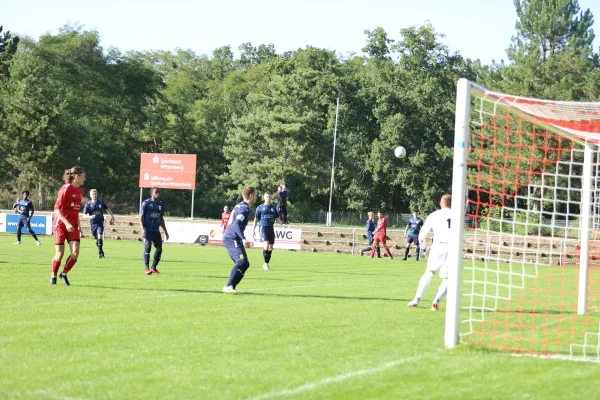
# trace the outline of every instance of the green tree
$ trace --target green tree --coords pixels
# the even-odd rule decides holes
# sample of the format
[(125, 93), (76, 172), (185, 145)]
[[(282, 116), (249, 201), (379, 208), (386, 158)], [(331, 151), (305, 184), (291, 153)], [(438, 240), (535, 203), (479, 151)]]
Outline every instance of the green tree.
[(12, 36), (9, 30), (3, 33), (3, 26), (0, 25), (0, 81), (8, 76), (10, 61), (16, 52), (20, 38), (17, 36)]
[(594, 38), (593, 26), (593, 16), (590, 10), (580, 11), (578, 0), (514, 0), (518, 18), (516, 25), (517, 31), (507, 52), (509, 65), (498, 65), (490, 71), (494, 79), (487, 79), (489, 85), (498, 90), (519, 95), (564, 100), (592, 100), (597, 94), (595, 80), (589, 78), (599, 66), (598, 55), (593, 51), (592, 42)]

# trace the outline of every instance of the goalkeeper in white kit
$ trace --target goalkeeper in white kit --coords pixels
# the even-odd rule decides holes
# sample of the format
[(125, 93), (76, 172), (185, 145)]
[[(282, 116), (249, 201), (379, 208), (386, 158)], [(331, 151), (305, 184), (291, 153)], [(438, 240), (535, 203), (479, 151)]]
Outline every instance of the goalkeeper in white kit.
[(437, 311), (440, 302), (446, 294), (447, 290), (448, 266), (447, 265), (450, 247), (451, 207), (451, 195), (443, 195), (440, 202), (441, 209), (432, 213), (427, 217), (418, 237), (421, 244), (421, 253), (424, 253), (426, 249), (425, 242), (426, 236), (432, 229), (434, 234), (432, 247), (427, 262), (426, 270), (420, 280), (416, 294), (414, 299), (408, 303), (408, 307), (417, 307), (424, 293), (427, 289), (435, 273), (439, 270), (442, 281), (439, 287), (435, 298), (432, 304), (431, 311)]

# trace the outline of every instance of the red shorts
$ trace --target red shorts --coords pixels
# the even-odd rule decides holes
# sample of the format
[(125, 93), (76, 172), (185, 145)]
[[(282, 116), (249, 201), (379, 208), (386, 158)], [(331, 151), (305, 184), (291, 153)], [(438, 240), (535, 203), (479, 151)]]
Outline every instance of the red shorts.
[(80, 241), (80, 233), (77, 221), (74, 223), (69, 221), (75, 230), (69, 233), (65, 226), (61, 221), (57, 220), (57, 222), (54, 227), (54, 233), (55, 245), (63, 245), (65, 241), (69, 242), (74, 241)]
[(374, 243), (383, 243), (381, 244), (386, 245), (386, 235), (381, 235), (377, 234), (374, 238)]

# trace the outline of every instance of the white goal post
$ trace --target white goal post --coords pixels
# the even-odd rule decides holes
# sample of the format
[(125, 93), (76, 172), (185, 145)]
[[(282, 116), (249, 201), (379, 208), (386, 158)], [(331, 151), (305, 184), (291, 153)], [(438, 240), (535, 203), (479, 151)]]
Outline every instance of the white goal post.
[[(595, 228), (599, 226), (600, 192), (600, 103), (555, 101), (526, 98), (490, 91), (465, 79), (459, 79), (457, 88), (452, 191), (452, 242), (449, 257), (448, 289), (444, 343), (447, 348), (454, 348), (460, 341), (511, 352), (556, 356), (600, 362), (600, 261), (600, 246), (594, 243)], [(473, 225), (465, 227), (466, 216)]]

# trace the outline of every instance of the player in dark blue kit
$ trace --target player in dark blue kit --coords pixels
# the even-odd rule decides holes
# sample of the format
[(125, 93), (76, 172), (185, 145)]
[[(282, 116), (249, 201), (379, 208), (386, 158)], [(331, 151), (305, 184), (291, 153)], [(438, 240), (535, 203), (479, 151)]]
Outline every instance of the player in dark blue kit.
[(289, 194), (285, 185), (280, 185), (276, 193), (278, 200), (278, 208), (279, 216), (283, 225), (287, 225), (287, 213), (288, 215), (287, 206), (287, 202)]
[(414, 211), (413, 213), (413, 217), (409, 219), (409, 221), (405, 229), (405, 235), (408, 231), (408, 236), (407, 245), (405, 251), (405, 255), (403, 260), (407, 260), (411, 243), (415, 243), (416, 249), (416, 259), (418, 262), (420, 255), (420, 250), (419, 233), (424, 223), (422, 219), (418, 217), (418, 212)]
[(236, 293), (236, 287), (243, 278), (246, 271), (250, 265), (245, 249), (250, 243), (245, 237), (244, 232), (247, 226), (249, 217), (250, 207), (255, 204), (257, 197), (256, 189), (253, 187), (245, 187), (242, 194), (243, 201), (236, 205), (233, 210), (231, 217), (223, 238), (223, 245), (227, 250), (231, 258), (235, 264), (232, 269), (230, 275), (227, 285), (222, 290), (223, 293)]
[[(156, 188), (151, 188), (151, 198), (145, 200), (141, 206), (139, 219), (145, 245), (144, 252), (144, 262), (146, 271), (146, 275), (155, 274), (160, 274), (156, 267), (160, 261), (162, 253), (162, 237), (160, 231), (161, 226), (164, 231), (166, 240), (170, 239), (167, 231), (164, 219), (164, 207), (163, 203), (160, 199), (160, 189)], [(149, 263), (150, 259), (150, 252), (153, 244), (155, 249), (153, 262), (151, 268)]]
[(254, 236), (257, 223), (260, 221), (260, 238), (264, 245), (263, 254), (264, 259), (263, 270), (270, 270), (269, 264), (273, 249), (275, 238), (274, 224), (278, 215), (278, 211), (274, 204), (271, 204), (271, 195), (269, 191), (264, 194), (264, 203), (257, 207), (253, 227)]
[(28, 198), (30, 192), (26, 190), (22, 192), (22, 199), (17, 199), (16, 203), (13, 206), (13, 210), (19, 213), (19, 221), (17, 227), (17, 241), (13, 244), (21, 244), (21, 232), (24, 225), (36, 242), (39, 247), (41, 244), (38, 239), (31, 227), (31, 218), (34, 214), (34, 207), (32, 202)]
[(112, 212), (102, 200), (97, 200), (97, 189), (90, 189), (90, 201), (88, 201), (84, 207), (83, 214), (90, 219), (90, 224), (91, 232), (96, 241), (98, 252), (98, 258), (104, 258), (105, 256), (103, 249), (103, 235), (105, 230), (104, 221), (105, 223), (104, 212), (107, 211), (111, 216), (110, 225), (114, 224), (115, 220)]
[[(373, 212), (368, 212), (368, 217), (366, 225), (367, 234), (367, 238), (369, 242), (369, 247), (361, 249), (360, 254), (361, 257), (365, 252), (369, 252), (371, 251), (374, 239), (374, 233), (375, 229), (374, 216)], [(380, 252), (380, 248), (376, 246), (376, 250), (378, 258), (381, 258)]]

